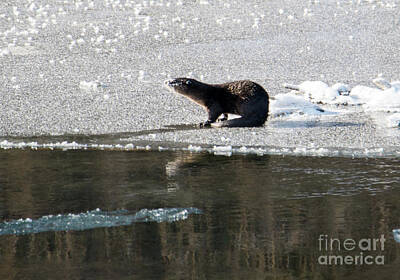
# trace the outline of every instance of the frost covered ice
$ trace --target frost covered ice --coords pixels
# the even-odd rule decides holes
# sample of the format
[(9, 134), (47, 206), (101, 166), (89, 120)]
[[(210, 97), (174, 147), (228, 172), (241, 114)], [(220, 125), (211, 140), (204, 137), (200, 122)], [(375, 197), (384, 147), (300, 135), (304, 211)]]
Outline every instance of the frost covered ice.
[[(361, 100), (343, 84), (305, 83), (300, 86), (316, 98), (310, 100), (309, 95), (282, 94), (281, 84), (285, 82), (311, 80), (345, 81), (353, 86), (374, 76), (378, 71), (395, 80), (399, 80), (397, 58), (390, 59), (387, 55), (399, 51), (400, 33), (393, 29), (393, 20), (379, 21), (382, 17), (394, 18), (398, 17), (400, 5), (387, 7), (393, 0), (371, 1), (357, 1), (339, 0), (332, 5), (331, 1), (247, 1), (241, 0), (235, 5), (228, 1), (170, 1), (166, 0), (144, 1), (97, 0), (71, 1), (29, 0), (23, 1), (2, 1), (0, 5), (0, 63), (3, 71), (0, 75), (0, 148), (65, 149), (151, 150), (178, 149), (192, 151), (204, 151), (216, 154), (254, 153), (293, 154), (297, 146), (300, 153), (320, 155), (326, 148), (333, 154), (339, 150), (350, 150), (356, 145), (361, 156), (368, 149), (383, 147), (385, 152), (398, 146), (400, 133), (393, 129), (389, 138), (374, 124), (378, 117), (384, 120), (379, 125), (395, 127), (398, 119), (395, 102), (383, 103), (397, 84), (382, 82), (376, 93), (388, 93), (383, 100), (374, 100), (385, 111), (378, 115)], [(171, 95), (163, 88), (162, 81), (169, 77), (188, 76), (210, 83), (220, 83), (242, 79), (250, 79), (264, 86), (275, 100), (270, 102), (272, 115), (263, 127), (213, 130), (179, 129), (171, 131), (168, 127), (203, 122), (204, 112), (197, 106)], [(132, 141), (121, 143), (116, 133), (137, 133)], [(108, 135), (108, 141), (87, 141), (86, 136)], [(231, 146), (233, 151), (225, 150), (221, 147)], [(344, 107), (335, 104), (356, 104)], [(365, 20), (365, 14), (371, 15), (370, 20)], [(326, 25), (333, 28), (318, 28)]]
[(100, 82), (96, 81), (91, 81), (87, 82), (85, 81), (81, 81), (79, 85), (80, 89), (86, 91), (98, 91), (102, 86), (102, 84)]
[(69, 141), (40, 143), (36, 142), (15, 142), (6, 140), (0, 141), (0, 149), (22, 149), (29, 148), (34, 150), (39, 149), (47, 149), (54, 150), (52, 149), (70, 150), (84, 150), (88, 149), (101, 150), (123, 150), (128, 151), (135, 150), (149, 150), (152, 148), (148, 145), (145, 147), (140, 146), (136, 146), (132, 143), (124, 144), (125, 145), (117, 144), (98, 144), (94, 143), (90, 144), (84, 143), (78, 143), (74, 141), (70, 142)]

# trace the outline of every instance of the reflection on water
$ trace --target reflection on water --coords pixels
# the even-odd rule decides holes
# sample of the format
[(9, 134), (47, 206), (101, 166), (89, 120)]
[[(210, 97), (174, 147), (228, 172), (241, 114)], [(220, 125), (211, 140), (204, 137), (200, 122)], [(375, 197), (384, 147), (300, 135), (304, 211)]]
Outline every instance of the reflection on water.
[[(50, 279), (57, 275), (68, 275), (68, 279), (328, 279), (392, 279), (399, 271), (399, 244), (394, 241), (392, 230), (400, 227), (400, 163), (398, 159), (367, 159), (265, 156), (215, 156), (207, 153), (95, 151), (56, 151), (0, 150), (0, 223), (27, 218), (36, 221), (45, 216), (57, 214), (68, 217), (99, 208), (106, 213), (120, 213), (121, 209), (130, 213), (137, 213), (144, 209), (159, 209), (194, 208), (203, 210), (201, 215), (190, 215), (186, 219), (173, 222), (139, 222), (108, 227), (88, 228), (83, 231), (50, 231), (33, 234), (0, 236), (0, 279)], [(317, 259), (322, 255), (360, 255), (360, 247), (350, 252), (334, 248), (328, 252), (318, 247), (321, 234), (341, 240), (350, 239), (380, 238), (382, 234), (386, 237), (385, 247), (375, 251), (363, 251), (364, 255), (384, 256), (385, 265), (321, 265)]]

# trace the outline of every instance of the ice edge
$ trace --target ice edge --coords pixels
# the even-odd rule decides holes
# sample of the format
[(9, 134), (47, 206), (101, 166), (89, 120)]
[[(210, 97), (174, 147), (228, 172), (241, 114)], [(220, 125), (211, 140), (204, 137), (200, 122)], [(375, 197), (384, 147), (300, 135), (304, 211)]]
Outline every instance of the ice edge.
[(97, 150), (120, 151), (185, 151), (198, 153), (207, 152), (216, 155), (228, 156), (237, 155), (257, 155), (261, 156), (268, 155), (297, 156), (335, 157), (354, 157), (361, 158), (365, 157), (369, 158), (400, 157), (400, 151), (395, 147), (368, 147), (364, 148), (338, 147), (282, 147), (264, 146), (258, 147), (215, 145), (216, 146), (194, 145), (191, 144), (186, 147), (182, 146), (162, 146), (159, 144), (150, 143), (146, 145), (135, 145), (134, 143), (122, 144), (90, 144), (78, 143), (74, 141), (70, 142), (66, 141), (50, 143), (26, 142), (15, 142), (4, 140), (0, 143), (0, 149), (6, 150), (11, 149), (53, 150)]

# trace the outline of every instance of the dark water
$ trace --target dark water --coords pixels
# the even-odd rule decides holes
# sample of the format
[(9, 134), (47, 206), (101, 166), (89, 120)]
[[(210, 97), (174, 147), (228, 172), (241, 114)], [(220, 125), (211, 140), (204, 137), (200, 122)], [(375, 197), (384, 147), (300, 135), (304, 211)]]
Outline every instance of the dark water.
[[(87, 211), (100, 211), (110, 216), (133, 217), (144, 209), (200, 209), (201, 213), (191, 214), (183, 219), (154, 221), (139, 220), (107, 226), (96, 220), (98, 228), (83, 224), (82, 230), (47, 230), (37, 233), (0, 235), (0, 279), (171, 279), (395, 279), (400, 271), (400, 245), (393, 240), (392, 230), (400, 227), (400, 159), (364, 159), (264, 156), (217, 156), (206, 153), (162, 152), (0, 150), (0, 227), (11, 221), (29, 218), (34, 223), (50, 215), (61, 214), (60, 219), (74, 215), (88, 216)], [(372, 264), (322, 264), (320, 258), (329, 255), (354, 258), (358, 256), (370, 257)], [(357, 244), (353, 250), (347, 250), (342, 246), (345, 239), (353, 239)], [(337, 241), (332, 248), (325, 249), (325, 241), (333, 238), (342, 242), (339, 249)], [(367, 246), (369, 240), (383, 238), (385, 242), (377, 241), (375, 249)], [(357, 243), (365, 239), (361, 246)]]

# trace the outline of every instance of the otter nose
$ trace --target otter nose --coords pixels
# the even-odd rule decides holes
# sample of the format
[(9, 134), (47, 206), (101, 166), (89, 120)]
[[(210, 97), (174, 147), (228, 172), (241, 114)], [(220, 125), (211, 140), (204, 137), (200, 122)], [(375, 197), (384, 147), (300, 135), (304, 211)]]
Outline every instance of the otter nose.
[(182, 83), (179, 80), (175, 79), (169, 79), (165, 81), (164, 80), (164, 84), (167, 86), (171, 86), (170, 87), (176, 86)]
[(164, 83), (165, 85), (169, 86), (173, 84), (174, 83), (174, 79), (167, 79), (169, 80), (165, 80)]

